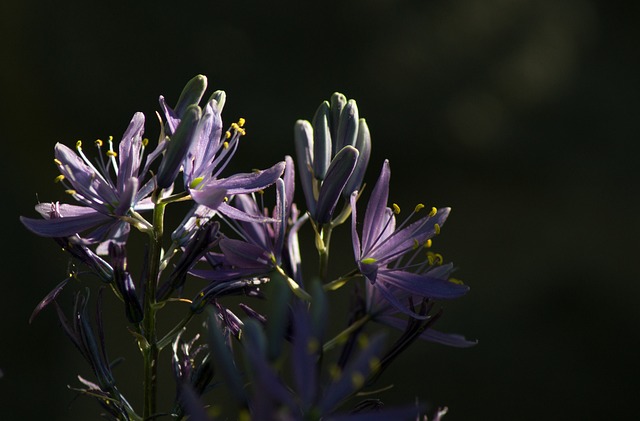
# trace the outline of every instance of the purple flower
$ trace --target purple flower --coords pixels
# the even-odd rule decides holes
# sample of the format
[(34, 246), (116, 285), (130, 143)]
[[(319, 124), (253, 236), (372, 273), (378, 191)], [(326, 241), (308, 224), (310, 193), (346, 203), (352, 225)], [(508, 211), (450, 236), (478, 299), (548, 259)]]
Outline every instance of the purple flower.
[[(428, 261), (415, 263), (415, 259), (422, 250), (423, 245), (439, 232), (449, 213), (449, 208), (433, 209), (428, 215), (409, 224), (410, 217), (397, 227), (395, 214), (400, 212), (396, 204), (393, 210), (387, 206), (390, 174), (389, 163), (385, 161), (379, 178), (372, 192), (366, 211), (362, 231), (362, 238), (358, 235), (357, 226), (356, 203), (358, 192), (351, 194), (352, 220), (352, 240), (355, 257), (360, 273), (369, 281), (371, 288), (370, 299), (376, 298), (384, 299), (396, 309), (414, 317), (419, 316), (402, 303), (402, 299), (408, 296), (438, 299), (448, 299), (460, 297), (468, 291), (468, 287), (447, 278), (452, 266), (430, 266)], [(424, 206), (419, 204), (413, 213), (419, 212)]]
[(227, 221), (235, 233), (239, 235), (239, 239), (224, 237), (219, 242), (222, 253), (211, 253), (206, 257), (214, 269), (210, 270), (193, 270), (193, 274), (211, 281), (222, 281), (230, 279), (264, 275), (283, 263), (285, 236), (289, 219), (291, 214), (294, 189), (294, 163), (288, 155), (285, 159), (286, 165), (283, 177), (276, 180), (276, 203), (270, 217), (267, 209), (258, 204), (255, 196), (247, 194), (236, 195), (233, 199), (235, 207), (228, 206), (235, 211), (229, 214), (233, 217)]
[[(167, 121), (169, 135), (180, 135), (179, 144), (185, 148), (183, 152), (175, 154), (168, 166), (172, 168), (167, 177), (172, 182), (180, 166), (174, 161), (179, 160), (183, 170), (184, 186), (195, 202), (232, 217), (241, 218), (245, 215), (225, 203), (224, 199), (233, 195), (251, 193), (262, 190), (272, 184), (281, 176), (285, 166), (284, 162), (280, 162), (265, 170), (258, 170), (251, 173), (242, 173), (233, 175), (227, 178), (219, 178), (238, 148), (240, 137), (245, 134), (244, 119), (232, 124), (229, 130), (223, 132), (221, 113), (227, 98), (223, 91), (215, 91), (202, 110), (196, 105), (199, 101), (206, 88), (206, 77), (199, 75), (188, 84), (180, 98), (175, 110), (167, 105), (164, 97), (160, 96), (160, 103)], [(188, 127), (184, 128), (185, 123)]]
[[(143, 113), (135, 113), (119, 145), (119, 150), (116, 154), (110, 139), (106, 162), (100, 154), (97, 164), (92, 163), (83, 152), (82, 142), (78, 141), (76, 145), (77, 153), (59, 143), (55, 145), (55, 161), (61, 173), (57, 180), (62, 182), (74, 199), (80, 202), (81, 206), (74, 205), (45, 203), (37, 205), (36, 209), (45, 219), (20, 218), (26, 228), (38, 235), (46, 237), (70, 237), (87, 230), (95, 229), (83, 238), (84, 244), (93, 244), (103, 242), (98, 248), (98, 254), (107, 254), (107, 240), (122, 243), (126, 242), (131, 222), (140, 223), (131, 217), (131, 211), (150, 209), (153, 205), (148, 198), (154, 187), (152, 180), (143, 185), (143, 179), (147, 169), (141, 170), (141, 163), (146, 141), (142, 139), (144, 120)], [(99, 140), (95, 143), (100, 151), (103, 143)], [(53, 216), (53, 207), (57, 214)]]

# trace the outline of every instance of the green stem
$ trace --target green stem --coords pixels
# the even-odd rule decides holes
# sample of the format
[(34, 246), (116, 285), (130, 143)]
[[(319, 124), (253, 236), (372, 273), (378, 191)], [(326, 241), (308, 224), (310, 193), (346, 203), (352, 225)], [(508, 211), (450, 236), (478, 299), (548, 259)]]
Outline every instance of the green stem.
[(329, 250), (332, 228), (329, 224), (322, 227), (321, 238), (323, 245), (323, 247), (319, 249), (319, 255), (320, 259), (319, 266), (320, 277), (323, 282), (325, 282), (327, 278), (328, 274)]
[(356, 321), (344, 330), (323, 345), (323, 352), (326, 352), (331, 349), (338, 344), (346, 340), (349, 335), (354, 332), (361, 327), (371, 319), (371, 315), (367, 314)]
[(163, 222), (164, 216), (165, 204), (161, 203), (157, 203), (154, 208), (153, 221), (153, 232), (150, 234), (151, 238), (151, 243), (149, 249), (147, 278), (145, 282), (144, 316), (143, 323), (144, 334), (147, 344), (143, 350), (144, 368), (144, 376), (143, 380), (144, 396), (143, 419), (148, 419), (156, 413), (157, 383), (157, 370), (159, 349), (157, 345), (156, 318), (157, 305), (156, 300), (156, 295), (157, 283), (159, 276), (162, 251)]
[(342, 276), (330, 282), (323, 285), (324, 291), (333, 291), (338, 289), (351, 279), (359, 275), (359, 271), (355, 268), (354, 270), (345, 275)]

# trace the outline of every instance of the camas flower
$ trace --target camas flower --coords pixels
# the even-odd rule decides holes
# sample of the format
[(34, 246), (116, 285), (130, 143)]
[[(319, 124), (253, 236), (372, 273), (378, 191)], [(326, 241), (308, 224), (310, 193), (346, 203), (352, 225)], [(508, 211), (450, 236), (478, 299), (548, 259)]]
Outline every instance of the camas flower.
[(210, 253), (206, 256), (213, 269), (209, 270), (194, 270), (191, 274), (213, 281), (222, 281), (231, 279), (265, 275), (282, 263), (287, 225), (291, 214), (294, 189), (294, 163), (288, 155), (285, 159), (286, 165), (283, 177), (276, 180), (276, 203), (270, 217), (267, 209), (257, 203), (255, 196), (247, 194), (237, 195), (233, 198), (235, 209), (245, 215), (236, 219), (231, 218), (228, 222), (231, 227), (241, 238), (222, 237), (219, 243), (222, 253)]
[(272, 184), (281, 176), (285, 166), (284, 162), (280, 162), (265, 170), (258, 170), (251, 173), (242, 173), (223, 178), (219, 178), (238, 148), (240, 137), (245, 134), (245, 120), (241, 118), (223, 133), (221, 113), (227, 98), (223, 90), (214, 92), (202, 110), (197, 105), (206, 89), (207, 78), (199, 74), (187, 84), (174, 110), (167, 105), (164, 97), (160, 96), (160, 104), (166, 118), (169, 135), (179, 137), (177, 144), (184, 148), (184, 153), (177, 153), (167, 161), (172, 170), (167, 170), (167, 181), (173, 182), (178, 168), (182, 165), (184, 184), (184, 188), (188, 191), (195, 202), (230, 216), (238, 218), (247, 216), (224, 202), (224, 198), (234, 195), (251, 193), (262, 190)]
[[(97, 163), (92, 163), (83, 152), (82, 142), (78, 141), (76, 145), (77, 154), (66, 146), (59, 143), (55, 145), (55, 161), (61, 173), (56, 180), (62, 182), (67, 188), (67, 192), (82, 205), (58, 205), (47, 203), (37, 205), (36, 209), (45, 219), (20, 218), (26, 228), (38, 235), (46, 237), (70, 237), (87, 230), (95, 229), (81, 239), (86, 244), (101, 243), (98, 249), (98, 254), (106, 254), (108, 240), (120, 243), (126, 242), (131, 222), (138, 223), (131, 217), (132, 211), (150, 209), (153, 205), (148, 197), (154, 188), (153, 179), (143, 184), (147, 166), (141, 172), (141, 164), (146, 142), (143, 138), (144, 114), (135, 113), (119, 145), (118, 154), (113, 149), (113, 144), (110, 138), (106, 163), (101, 154)], [(57, 209), (58, 217), (51, 217), (51, 210), (54, 205)], [(100, 151), (103, 144), (100, 139), (95, 142)]]
[[(408, 296), (438, 299), (448, 299), (460, 297), (466, 293), (469, 288), (444, 276), (450, 274), (450, 266), (430, 266), (428, 261), (415, 263), (414, 260), (421, 251), (422, 246), (438, 233), (449, 213), (449, 208), (433, 209), (428, 215), (409, 224), (410, 217), (397, 227), (395, 214), (400, 212), (396, 204), (393, 210), (387, 206), (390, 175), (389, 162), (385, 161), (379, 178), (372, 192), (366, 211), (362, 231), (362, 237), (358, 236), (357, 227), (356, 200), (358, 195), (357, 191), (351, 194), (352, 220), (352, 240), (355, 257), (360, 273), (368, 280), (372, 289), (371, 296), (377, 294), (398, 310), (414, 317), (421, 317), (404, 305), (402, 299)], [(419, 204), (413, 213), (418, 212), (425, 206)]]

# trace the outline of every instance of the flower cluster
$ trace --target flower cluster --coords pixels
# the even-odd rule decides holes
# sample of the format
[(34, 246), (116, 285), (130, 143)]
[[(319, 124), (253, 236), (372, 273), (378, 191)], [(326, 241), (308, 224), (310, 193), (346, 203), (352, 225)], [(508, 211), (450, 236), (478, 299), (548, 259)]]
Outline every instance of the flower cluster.
[[(59, 143), (54, 146), (54, 161), (60, 173), (56, 178), (76, 204), (40, 203), (35, 206), (41, 218), (20, 217), (25, 228), (40, 236), (53, 238), (70, 256), (70, 275), (38, 304), (31, 319), (53, 302), (63, 329), (92, 368), (94, 382), (79, 376), (81, 385), (72, 389), (97, 399), (107, 417), (120, 420), (143, 420), (167, 417), (206, 420), (215, 418), (265, 420), (413, 420), (432, 410), (416, 402), (399, 408), (384, 408), (379, 398), (358, 398), (372, 391), (382, 372), (410, 345), (419, 339), (462, 348), (476, 344), (462, 336), (433, 330), (443, 311), (434, 309), (438, 301), (462, 297), (469, 288), (451, 276), (454, 267), (431, 248), (449, 214), (450, 208), (427, 208), (419, 203), (408, 217), (399, 222), (400, 206), (389, 203), (390, 165), (386, 160), (365, 207), (361, 191), (371, 155), (371, 136), (365, 119), (360, 118), (356, 102), (337, 92), (321, 104), (311, 122), (299, 119), (294, 126), (295, 161), (290, 155), (267, 169), (227, 175), (226, 170), (247, 131), (243, 117), (224, 128), (221, 115), (227, 96), (218, 90), (203, 102), (208, 80), (200, 74), (188, 82), (173, 108), (161, 95), (160, 135), (154, 149), (144, 136), (144, 114), (135, 113), (120, 142), (95, 140), (96, 158), (91, 158), (79, 140), (73, 149)], [(121, 301), (129, 329), (142, 354), (143, 402), (131, 405), (117, 386), (117, 369), (108, 357), (100, 298), (94, 315), (89, 317), (89, 287), (76, 288), (71, 320), (58, 301), (65, 287), (78, 284), (88, 273), (100, 280), (99, 298), (107, 285)], [(331, 233), (351, 218), (353, 269), (334, 279), (329, 278)], [(165, 347), (170, 349), (177, 396), (170, 407), (157, 407), (158, 356)], [(146, 235), (147, 244), (140, 277), (130, 272), (127, 249), (132, 230)], [(164, 219), (165, 208), (179, 202), (192, 204), (180, 224), (169, 231)], [(182, 320), (166, 332), (161, 332), (156, 319), (165, 311), (181, 312)], [(341, 309), (332, 302), (344, 285), (356, 283), (350, 306)], [(310, 238), (318, 251), (317, 261), (303, 262), (299, 241)], [(223, 406), (215, 395), (214, 384), (223, 384), (234, 399)], [(296, 176), (301, 186), (305, 206), (299, 208), (295, 202)], [(204, 317), (204, 331), (187, 340), (196, 324), (192, 320)], [(389, 344), (386, 334), (387, 326), (403, 331), (399, 338)], [(434, 411), (438, 420), (447, 409)]]

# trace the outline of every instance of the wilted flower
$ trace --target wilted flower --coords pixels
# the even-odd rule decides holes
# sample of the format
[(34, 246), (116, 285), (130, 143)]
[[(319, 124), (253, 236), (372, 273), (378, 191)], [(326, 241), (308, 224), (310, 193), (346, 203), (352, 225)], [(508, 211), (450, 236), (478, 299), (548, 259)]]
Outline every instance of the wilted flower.
[[(395, 214), (400, 212), (396, 204), (393, 209), (387, 207), (390, 175), (389, 162), (385, 161), (379, 178), (372, 192), (366, 211), (362, 231), (362, 242), (357, 231), (356, 199), (359, 193), (355, 192), (351, 194), (352, 218), (352, 240), (355, 257), (360, 272), (372, 286), (370, 297), (378, 294), (398, 310), (409, 315), (417, 316), (398, 298), (398, 294), (419, 297), (440, 299), (455, 298), (463, 295), (468, 291), (468, 287), (452, 280), (442, 277), (450, 272), (451, 266), (429, 266), (428, 261), (413, 263), (423, 246), (429, 242), (433, 236), (437, 234), (449, 213), (449, 207), (437, 211), (434, 207), (428, 215), (409, 224), (410, 217), (397, 227)], [(413, 213), (419, 212), (424, 206), (419, 204)]]

